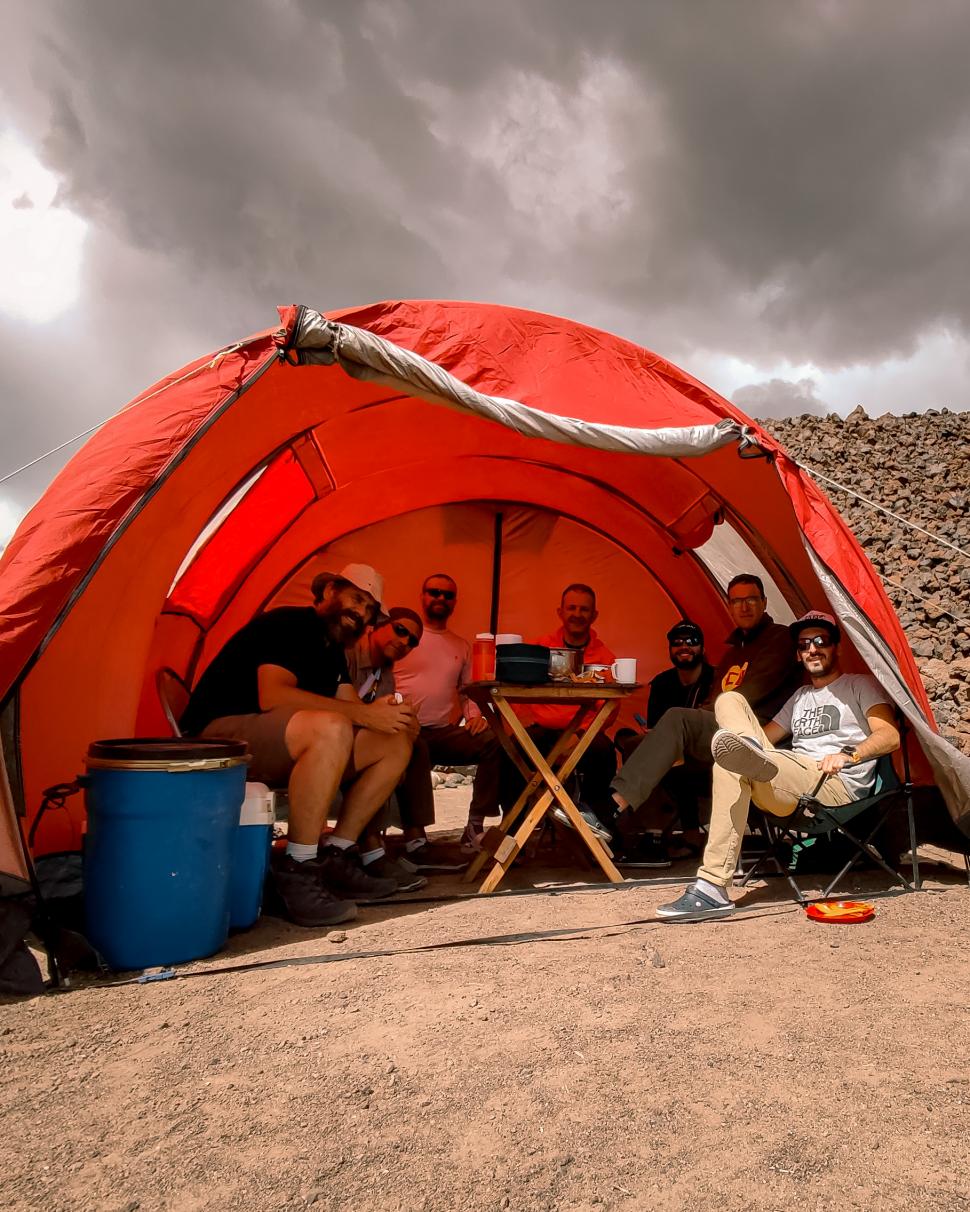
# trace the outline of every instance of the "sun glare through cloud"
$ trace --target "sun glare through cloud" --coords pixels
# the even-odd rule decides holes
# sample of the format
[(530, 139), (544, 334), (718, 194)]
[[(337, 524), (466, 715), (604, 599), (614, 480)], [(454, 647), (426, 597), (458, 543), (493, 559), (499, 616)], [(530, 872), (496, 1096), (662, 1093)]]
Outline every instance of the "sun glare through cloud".
[(58, 178), (43, 166), (26, 144), (10, 131), (0, 134), (0, 263), (4, 267), (0, 279), (0, 310), (12, 317), (39, 323), (50, 321), (75, 304), (79, 298), (82, 259), (87, 223), (56, 202)]

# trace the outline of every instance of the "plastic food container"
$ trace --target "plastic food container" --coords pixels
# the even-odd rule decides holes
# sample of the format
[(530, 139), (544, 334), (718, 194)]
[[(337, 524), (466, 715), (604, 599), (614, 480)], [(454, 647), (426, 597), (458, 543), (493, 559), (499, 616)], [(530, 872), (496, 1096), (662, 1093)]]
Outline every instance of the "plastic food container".
[(542, 684), (549, 681), (550, 648), (540, 645), (519, 643), (503, 645), (497, 650), (496, 667), (496, 677), (500, 681), (524, 684)]

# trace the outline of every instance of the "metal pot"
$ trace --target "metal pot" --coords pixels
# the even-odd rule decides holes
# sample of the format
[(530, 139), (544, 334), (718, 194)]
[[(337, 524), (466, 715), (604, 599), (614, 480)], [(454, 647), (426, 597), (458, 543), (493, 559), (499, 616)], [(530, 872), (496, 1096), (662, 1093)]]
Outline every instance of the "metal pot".
[(549, 676), (555, 679), (567, 679), (570, 674), (579, 674), (582, 670), (582, 651), (566, 648), (550, 648)]

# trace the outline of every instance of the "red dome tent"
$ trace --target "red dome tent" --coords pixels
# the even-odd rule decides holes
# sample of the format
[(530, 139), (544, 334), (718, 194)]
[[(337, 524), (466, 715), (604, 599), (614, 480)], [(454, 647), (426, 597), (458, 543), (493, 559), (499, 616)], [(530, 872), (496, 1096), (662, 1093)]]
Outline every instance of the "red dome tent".
[[(639, 657), (644, 675), (664, 666), (666, 628), (684, 613), (702, 623), (714, 658), (729, 627), (723, 588), (732, 570), (764, 571), (772, 610), (781, 621), (827, 601), (844, 625), (852, 668), (870, 667), (912, 722), (923, 753), (955, 819), (966, 813), (970, 762), (939, 738), (907, 642), (878, 578), (843, 521), (815, 485), (770, 437), (726, 401), (663, 359), (616, 337), (561, 319), (507, 308), (451, 302), (404, 301), (324, 316), (305, 308), (281, 308), (281, 325), (191, 364), (153, 386), (98, 431), (63, 470), (22, 524), (0, 560), (0, 694), (4, 762), (0, 790), (0, 871), (23, 875), (12, 810), (34, 819), (45, 787), (74, 777), (92, 738), (157, 733), (164, 727), (155, 685), (156, 670), (167, 665), (194, 681), (228, 636), (259, 609), (283, 601), (306, 601), (313, 573), (353, 558), (377, 565), (387, 578), (387, 602), (414, 602), (423, 575), (443, 567), (462, 587), (456, 627), (466, 634), (485, 628), (494, 614), (501, 629), (534, 634), (550, 625), (562, 585), (580, 578), (597, 586), (601, 631), (616, 651)], [(47, 814), (37, 837), (37, 853), (78, 846), (83, 810), (78, 796), (64, 811)], [(501, 559), (500, 596), (492, 600), (493, 569)]]

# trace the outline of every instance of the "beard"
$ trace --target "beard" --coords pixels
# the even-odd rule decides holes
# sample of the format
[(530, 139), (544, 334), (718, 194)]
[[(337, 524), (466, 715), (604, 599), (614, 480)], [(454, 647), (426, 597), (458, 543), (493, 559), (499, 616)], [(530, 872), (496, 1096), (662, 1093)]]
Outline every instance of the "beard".
[(700, 652), (678, 652), (676, 655), (671, 657), (672, 664), (674, 668), (686, 670), (693, 670), (701, 665), (704, 655)]
[(334, 641), (342, 646), (347, 646), (356, 642), (363, 634), (367, 625), (367, 620), (364, 615), (339, 603), (333, 603), (322, 615), (329, 634)]

